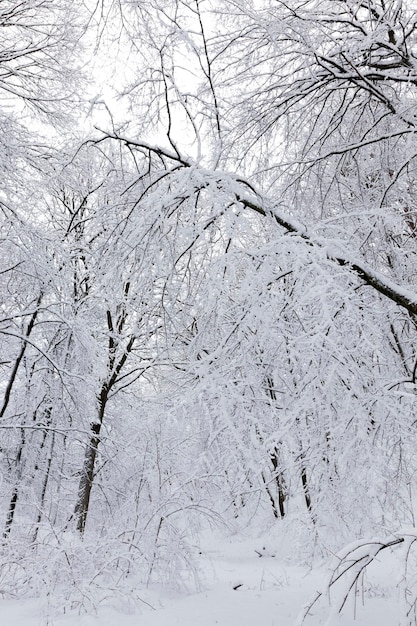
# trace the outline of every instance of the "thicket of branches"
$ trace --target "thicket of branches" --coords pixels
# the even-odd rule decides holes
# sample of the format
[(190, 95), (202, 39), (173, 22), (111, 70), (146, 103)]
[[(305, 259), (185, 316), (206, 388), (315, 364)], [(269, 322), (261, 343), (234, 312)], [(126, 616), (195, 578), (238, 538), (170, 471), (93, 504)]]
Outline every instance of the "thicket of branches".
[[(378, 547), (402, 544), (401, 526), (414, 526), (415, 487), (417, 258), (416, 159), (417, 17), (411, 0), (203, 1), (106, 2), (91, 6), (61, 0), (1, 4), (0, 109), (1, 190), (0, 444), (3, 594), (53, 591), (61, 607), (96, 604), (111, 591), (134, 600), (128, 581), (133, 574), (145, 581), (199, 579), (193, 557), (199, 531), (209, 523), (236, 528), (247, 523), (293, 525), (302, 535), (303, 550), (333, 550), (371, 533), (385, 534)], [(110, 54), (115, 72), (103, 73)]]

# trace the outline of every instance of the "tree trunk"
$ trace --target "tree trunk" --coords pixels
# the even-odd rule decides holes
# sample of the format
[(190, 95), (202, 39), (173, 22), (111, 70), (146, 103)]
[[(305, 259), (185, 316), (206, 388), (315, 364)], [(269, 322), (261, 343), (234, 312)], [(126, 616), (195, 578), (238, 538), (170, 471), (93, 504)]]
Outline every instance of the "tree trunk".
[(312, 509), (312, 504), (310, 491), (308, 478), (307, 473), (307, 469), (302, 458), (301, 471), (301, 479), (306, 507), (311, 517), (313, 524), (317, 523), (316, 522), (316, 516)]
[(285, 517), (285, 509), (284, 504), (286, 500), (287, 496), (287, 488), (280, 462), (279, 449), (277, 445), (271, 452), (270, 455), (271, 460), (274, 470), (275, 480), (277, 485), (278, 495), (278, 502), (281, 519)]
[(91, 493), (94, 479), (94, 471), (100, 440), (100, 433), (102, 425), (109, 392), (107, 385), (103, 385), (99, 399), (98, 421), (91, 424), (91, 435), (85, 451), (83, 467), (80, 480), (77, 500), (74, 511), (74, 515), (77, 521), (76, 527), (78, 532), (82, 535), (84, 533), (90, 502)]
[[(287, 488), (281, 463), (280, 452), (281, 443), (279, 441), (269, 452), (270, 459), (273, 469), (273, 473), (277, 487), (278, 493), (278, 511), (275, 502), (275, 500), (268, 491), (269, 499), (274, 503), (273, 506), (274, 516), (284, 518), (286, 513), (284, 504), (287, 497)], [(267, 393), (271, 401), (276, 405), (277, 400), (274, 382), (272, 375), (266, 375), (266, 385)]]
[(96, 423), (91, 426), (92, 435), (86, 448), (82, 473), (80, 480), (78, 494), (77, 502), (75, 507), (74, 514), (77, 520), (77, 530), (82, 534), (84, 533), (89, 506), (91, 493), (94, 477), (94, 470), (100, 439), (101, 424)]
[(3, 533), (3, 538), (7, 539), (10, 533), (12, 526), (16, 509), (19, 493), (20, 481), (22, 474), (22, 466), (21, 468), (23, 451), (25, 444), (25, 433), (23, 429), (21, 431), (21, 442), (16, 456), (16, 460), (17, 474), (14, 486), (7, 513), (4, 532)]
[[(77, 520), (76, 527), (80, 534), (84, 534), (94, 477), (94, 471), (100, 440), (100, 433), (110, 392), (114, 387), (133, 347), (135, 340), (135, 336), (131, 336), (120, 357), (116, 361), (116, 352), (120, 342), (114, 337), (115, 333), (120, 336), (126, 320), (126, 312), (122, 306), (114, 325), (111, 311), (107, 311), (107, 323), (109, 332), (108, 357), (108, 366), (109, 378), (102, 385), (98, 398), (98, 413), (97, 420), (91, 424), (91, 435), (85, 451), (84, 461), (79, 486), (77, 499), (74, 511), (74, 516)], [(124, 292), (127, 297), (130, 283), (126, 283)]]

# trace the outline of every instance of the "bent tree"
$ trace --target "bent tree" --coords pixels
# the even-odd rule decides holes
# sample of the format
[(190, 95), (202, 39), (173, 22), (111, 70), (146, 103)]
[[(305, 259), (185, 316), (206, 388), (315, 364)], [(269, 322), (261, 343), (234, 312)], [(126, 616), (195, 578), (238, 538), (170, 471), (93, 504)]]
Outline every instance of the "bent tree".
[[(133, 108), (142, 106), (145, 93), (150, 101), (145, 123), (121, 130), (114, 127), (103, 135), (135, 155), (144, 172), (150, 166), (161, 174), (136, 201), (146, 203), (148, 194), (168, 215), (176, 205), (193, 207), (194, 215), (182, 221), (188, 236), (174, 266), (176, 271), (193, 248), (206, 251), (206, 274), (217, 287), (202, 289), (211, 312), (201, 310), (197, 294), (186, 346), (201, 346), (187, 355), (199, 390), (205, 377), (207, 393), (223, 366), (236, 373), (221, 384), (229, 429), (239, 433), (240, 456), (235, 461), (251, 474), (255, 465), (244, 454), (250, 429), (252, 454), (260, 426), (248, 394), (254, 394), (260, 407), (264, 383), (252, 381), (262, 347), (260, 319), (268, 320), (269, 341), (275, 332), (277, 353), (272, 354), (263, 376), (272, 376), (276, 389), (275, 416), (268, 431), (276, 443), (293, 423), (282, 454), (282, 476), (298, 476), (308, 509), (349, 508), (349, 482), (346, 440), (355, 439), (363, 468), (372, 466), (371, 449), (379, 448), (381, 464), (398, 427), (410, 433), (409, 412), (415, 400), (405, 386), (414, 383), (414, 323), (416, 311), (414, 229), (414, 185), (415, 155), (409, 141), (415, 131), (415, 23), (410, 3), (337, 1), (286, 3), (275, 2), (244, 3), (229, 2), (174, 4), (171, 10), (156, 3), (149, 12), (126, 7), (126, 37), (140, 37), (149, 52), (124, 94)], [(382, 486), (393, 513), (392, 497), (400, 479), (393, 459), (404, 459), (408, 443), (393, 451), (391, 485)], [(265, 481), (259, 473), (237, 488), (244, 492)], [(263, 301), (258, 310), (244, 298), (245, 289)], [(227, 316), (225, 302), (236, 309), (236, 328)], [(220, 393), (207, 403), (220, 413)], [(266, 315), (268, 299), (276, 298), (275, 313)], [(260, 286), (256, 277), (267, 266), (270, 273)], [(167, 139), (154, 144), (147, 139), (152, 132)], [(193, 80), (187, 80), (183, 71), (185, 57)], [(396, 427), (392, 417), (398, 409), (403, 417)], [(241, 349), (240, 361), (227, 348)], [(206, 221), (197, 225), (197, 210)], [(185, 270), (192, 276), (192, 261)], [(380, 481), (380, 468), (372, 467)], [(230, 486), (230, 467), (225, 480)]]

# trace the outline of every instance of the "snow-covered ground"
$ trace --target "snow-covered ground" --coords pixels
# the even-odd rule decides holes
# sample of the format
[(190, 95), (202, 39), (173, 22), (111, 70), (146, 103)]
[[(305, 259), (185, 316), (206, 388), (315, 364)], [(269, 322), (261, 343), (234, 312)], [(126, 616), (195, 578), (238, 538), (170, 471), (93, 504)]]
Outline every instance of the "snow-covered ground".
[[(325, 566), (311, 570), (306, 567), (289, 564), (288, 559), (282, 559), (261, 539), (214, 540), (202, 550), (200, 567), (202, 579), (200, 591), (187, 594), (154, 587), (145, 589), (139, 594), (143, 605), (134, 612), (128, 610), (128, 602), (117, 610), (112, 606), (101, 605), (93, 616), (76, 612), (59, 615), (56, 610), (48, 610), (43, 600), (0, 600), (0, 626), (207, 626), (293, 626), (298, 623), (303, 609), (319, 592), (326, 588), (325, 582), (328, 571)], [(324, 595), (305, 619), (305, 626), (337, 625), (342, 626), (399, 626), (401, 619), (396, 580), (398, 572), (392, 557), (378, 561), (372, 587), (367, 579), (363, 581), (344, 608), (341, 614), (330, 609), (328, 596)]]

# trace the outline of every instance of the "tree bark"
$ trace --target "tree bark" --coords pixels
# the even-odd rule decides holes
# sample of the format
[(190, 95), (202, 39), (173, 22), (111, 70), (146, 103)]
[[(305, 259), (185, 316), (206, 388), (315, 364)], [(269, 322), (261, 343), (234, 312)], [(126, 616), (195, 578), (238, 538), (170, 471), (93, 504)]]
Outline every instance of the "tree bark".
[(26, 439), (24, 430), (22, 428), (21, 433), (21, 442), (16, 456), (16, 460), (17, 474), (10, 501), (9, 506), (6, 517), (5, 528), (3, 534), (3, 538), (7, 539), (10, 534), (15, 514), (18, 499), (19, 495), (19, 491), (20, 481), (22, 473), (22, 457)]
[[(103, 383), (98, 398), (98, 410), (97, 419), (91, 424), (90, 431), (90, 438), (86, 447), (82, 472), (79, 484), (78, 494), (74, 512), (77, 530), (82, 536), (84, 533), (88, 514), (90, 506), (90, 501), (94, 478), (94, 472), (98, 449), (101, 439), (100, 434), (104, 419), (106, 407), (109, 399), (109, 394), (116, 384), (121, 371), (123, 368), (133, 347), (135, 340), (135, 335), (131, 336), (120, 358), (116, 361), (116, 352), (118, 345), (113, 335), (114, 329), (112, 318), (109, 311), (107, 315), (108, 327), (110, 332), (109, 341), (109, 377), (107, 381)], [(125, 318), (119, 317), (116, 328), (120, 335), (124, 324)]]
[(108, 398), (108, 390), (104, 384), (99, 399), (98, 421), (91, 424), (91, 435), (85, 451), (83, 467), (80, 480), (77, 500), (74, 511), (74, 515), (77, 521), (76, 528), (81, 535), (84, 534), (90, 503), (91, 494), (94, 478), (94, 471), (100, 440), (100, 433), (103, 421), (106, 406)]

